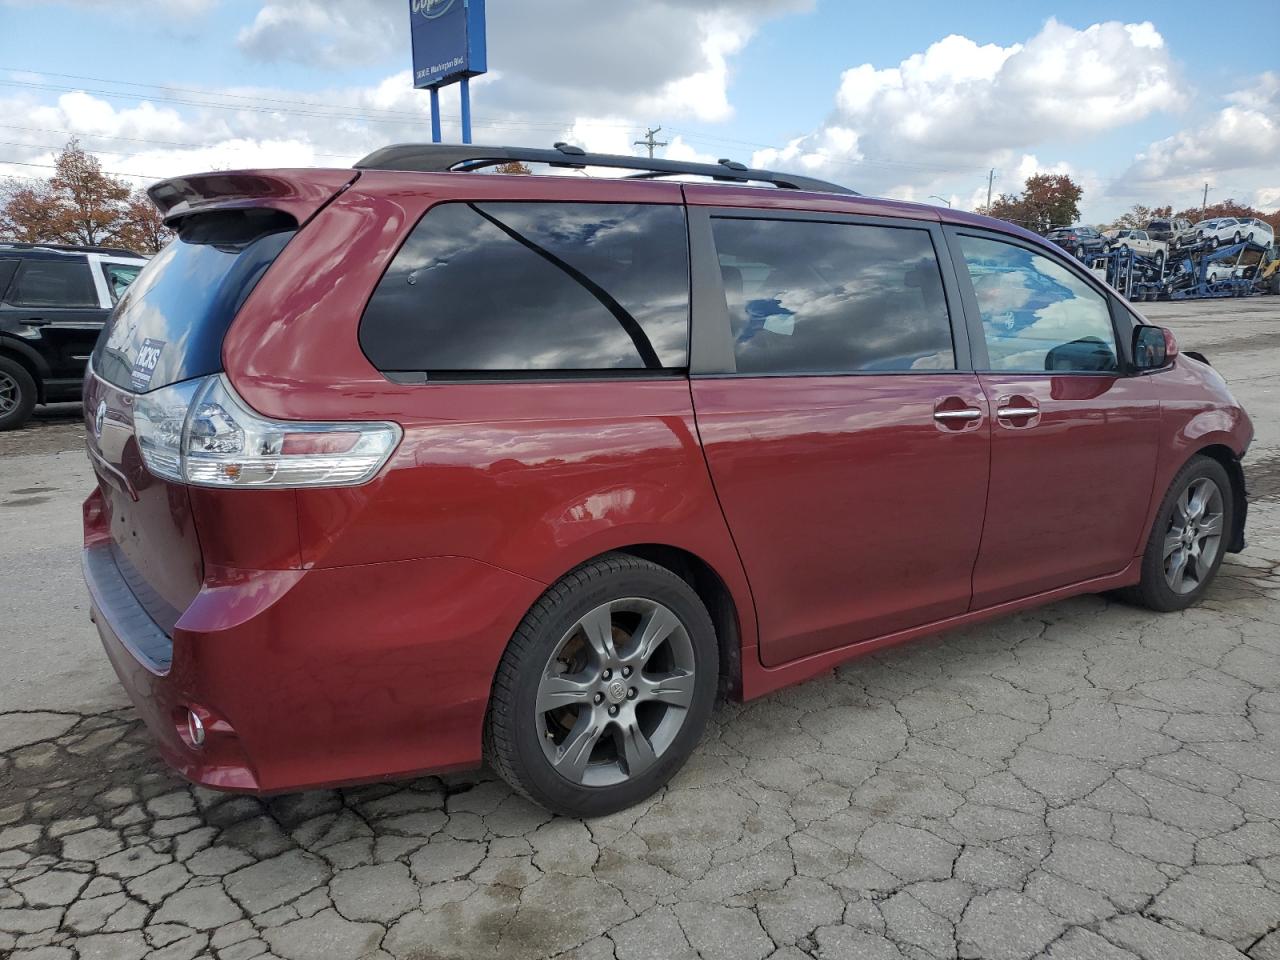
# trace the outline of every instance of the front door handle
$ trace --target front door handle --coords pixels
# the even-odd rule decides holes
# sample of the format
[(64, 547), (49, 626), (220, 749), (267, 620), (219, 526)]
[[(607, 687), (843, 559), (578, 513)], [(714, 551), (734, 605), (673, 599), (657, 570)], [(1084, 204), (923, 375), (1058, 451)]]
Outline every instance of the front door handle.
[(46, 326), (53, 322), (41, 317), (27, 317), (19, 320), (18, 322), (24, 325), (33, 326)]
[(933, 409), (933, 417), (937, 429), (947, 432), (963, 432), (975, 429), (986, 413), (980, 406), (974, 405), (972, 400), (953, 395), (936, 399)]

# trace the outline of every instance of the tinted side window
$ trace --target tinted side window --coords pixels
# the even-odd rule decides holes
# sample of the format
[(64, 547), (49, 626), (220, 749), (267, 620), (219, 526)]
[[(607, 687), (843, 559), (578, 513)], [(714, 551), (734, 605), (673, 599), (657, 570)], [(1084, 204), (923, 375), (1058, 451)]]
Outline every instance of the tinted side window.
[(955, 369), (955, 361), (948, 313), (937, 258), (928, 231), (919, 229), (799, 221), (714, 218), (712, 224), (730, 317), (738, 373), (803, 373)]
[(0, 301), (7, 301), (6, 292), (10, 282), (16, 270), (19, 261), (15, 259), (0, 259)]
[(569, 203), (445, 203), (432, 208), (415, 227), (376, 288), (360, 324), (360, 342), (368, 358), (383, 371), (423, 371), (448, 377), (481, 373), (677, 369), (687, 367), (689, 300), (687, 237), (683, 208), (677, 206)]
[(143, 264), (130, 265), (115, 263), (102, 263), (101, 266), (113, 304), (118, 302), (124, 292), (133, 282), (137, 277), (142, 268)]
[(9, 302), (19, 306), (38, 307), (98, 307), (99, 303), (87, 261), (79, 258), (63, 260), (25, 260), (21, 262), (7, 295)]
[(973, 283), (992, 370), (1036, 372), (1051, 371), (1103, 372), (1118, 370), (1115, 338), (1106, 298), (1073, 273), (1050, 258), (1013, 244), (961, 235), (960, 243)]

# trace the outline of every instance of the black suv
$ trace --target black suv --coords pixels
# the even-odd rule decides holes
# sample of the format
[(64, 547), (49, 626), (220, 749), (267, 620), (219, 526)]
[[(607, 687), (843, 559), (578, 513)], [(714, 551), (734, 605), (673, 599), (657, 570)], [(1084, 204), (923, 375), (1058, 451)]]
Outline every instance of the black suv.
[(0, 430), (16, 429), (26, 422), (36, 404), (79, 399), (86, 364), (104, 322), (123, 290), (135, 279), (147, 259), (128, 250), (105, 247), (75, 247), (42, 244), (0, 243)]

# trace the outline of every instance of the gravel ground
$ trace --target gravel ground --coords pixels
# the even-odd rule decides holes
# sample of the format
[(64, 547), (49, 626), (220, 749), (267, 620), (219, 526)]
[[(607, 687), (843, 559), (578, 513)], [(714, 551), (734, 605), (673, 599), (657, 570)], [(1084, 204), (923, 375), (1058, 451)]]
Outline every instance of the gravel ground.
[(0, 437), (0, 606), (7, 668), (0, 680), (0, 955), (30, 958), (434, 958), (886, 958), (1280, 960), (1280, 422), (1275, 395), (1280, 298), (1147, 307), (1152, 319), (1172, 325), (1186, 348), (1207, 352), (1252, 412), (1259, 434), (1248, 463), (1253, 503), (1248, 552), (1232, 558), (1203, 607), (1160, 617), (1101, 598), (1084, 598), (883, 652), (749, 705), (723, 704), (693, 761), (658, 798), (630, 812), (590, 822), (550, 818), (485, 773), (258, 800), (191, 788), (160, 766), (96, 644), (78, 575), (78, 503), (90, 484), (74, 407), (45, 412), (36, 428)]

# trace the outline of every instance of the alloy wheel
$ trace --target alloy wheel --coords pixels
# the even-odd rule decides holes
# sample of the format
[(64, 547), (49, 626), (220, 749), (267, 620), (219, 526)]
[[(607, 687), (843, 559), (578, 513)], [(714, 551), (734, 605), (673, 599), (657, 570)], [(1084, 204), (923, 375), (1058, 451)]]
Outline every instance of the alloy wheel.
[(1203, 476), (1189, 485), (1177, 499), (1165, 537), (1163, 554), (1166, 583), (1177, 594), (1190, 594), (1205, 583), (1212, 571), (1220, 549), (1224, 522), (1224, 497), (1216, 482)]
[(20, 388), (16, 380), (8, 374), (0, 370), (0, 416), (6, 415), (17, 409), (21, 398)]
[(661, 603), (645, 598), (621, 598), (601, 604), (583, 616), (565, 633), (546, 664), (537, 691), (534, 719), (546, 759), (561, 776), (578, 785), (597, 787), (622, 783), (641, 775), (669, 749), (683, 725), (695, 695), (695, 656), (689, 633), (677, 615)]

